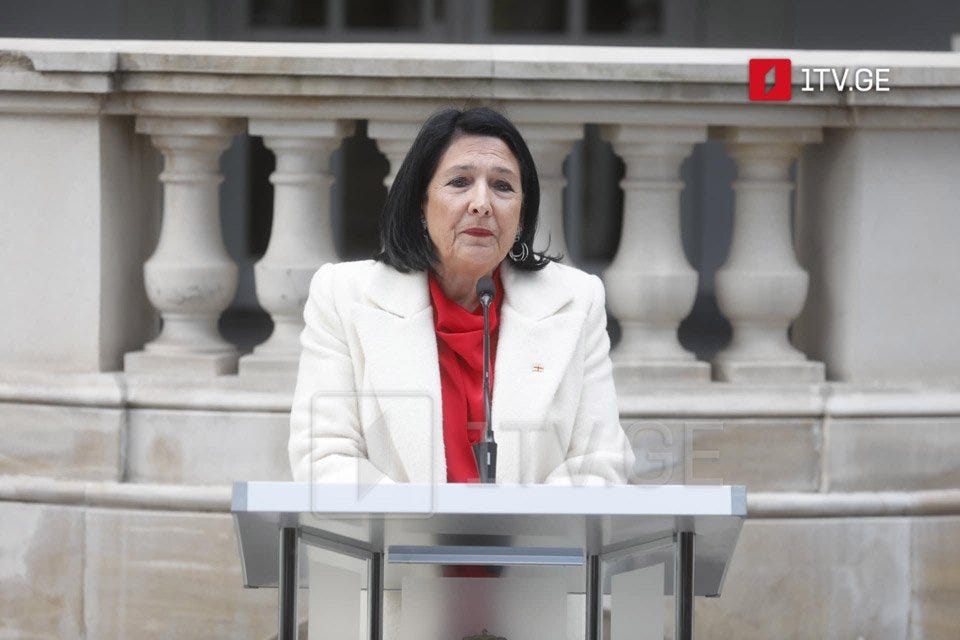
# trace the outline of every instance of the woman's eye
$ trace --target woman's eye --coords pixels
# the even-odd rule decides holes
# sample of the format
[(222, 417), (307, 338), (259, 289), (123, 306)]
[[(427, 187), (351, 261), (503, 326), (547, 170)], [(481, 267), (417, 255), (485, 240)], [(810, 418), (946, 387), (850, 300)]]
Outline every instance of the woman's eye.
[(511, 192), (514, 190), (511, 184), (503, 181), (499, 181), (494, 185), (496, 189), (503, 191)]
[(467, 186), (468, 182), (466, 178), (462, 177), (457, 177), (448, 182), (449, 186), (459, 187), (463, 187)]

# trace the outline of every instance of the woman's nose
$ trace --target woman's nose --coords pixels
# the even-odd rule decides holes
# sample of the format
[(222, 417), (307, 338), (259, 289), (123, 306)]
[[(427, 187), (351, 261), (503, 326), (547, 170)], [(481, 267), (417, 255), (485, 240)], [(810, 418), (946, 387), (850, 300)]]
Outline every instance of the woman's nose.
[(491, 205), (489, 189), (482, 181), (478, 181), (472, 191), (471, 196), (470, 211), (475, 214), (484, 215), (491, 213)]

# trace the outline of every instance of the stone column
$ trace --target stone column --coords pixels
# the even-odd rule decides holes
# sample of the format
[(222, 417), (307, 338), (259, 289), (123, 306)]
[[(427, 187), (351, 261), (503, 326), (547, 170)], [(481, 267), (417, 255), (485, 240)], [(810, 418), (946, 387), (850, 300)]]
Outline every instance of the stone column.
[(124, 354), (140, 347), (156, 333), (157, 317), (147, 298), (142, 278), (144, 262), (156, 245), (160, 219), (158, 174), (161, 160), (147, 137), (136, 134), (132, 118), (104, 113), (56, 113), (54, 94), (23, 94), (22, 112), (0, 113), (0, 139), (3, 145), (0, 161), (0, 274), (0, 307), (10, 311), (0, 316), (0, 369), (7, 371), (31, 370), (93, 372), (122, 370)]
[(266, 374), (295, 375), (301, 347), (299, 337), (303, 327), (303, 308), (308, 294), (311, 277), (323, 263), (338, 261), (331, 229), (330, 186), (333, 179), (329, 170), (330, 155), (353, 130), (353, 122), (330, 121), (250, 120), (249, 134), (263, 136), (264, 144), (276, 155), (276, 169), (269, 179), (274, 186), (274, 206), (270, 239), (266, 252), (254, 267), (257, 298), (261, 306), (270, 313), (274, 326), (271, 336), (250, 354), (240, 359), (240, 374)]
[(957, 244), (960, 233), (960, 164), (956, 158), (960, 143), (960, 121), (934, 130), (926, 119), (917, 116), (908, 123), (898, 122), (892, 113), (886, 127), (825, 129), (823, 142), (807, 149), (799, 162), (796, 242), (799, 261), (809, 272), (812, 286), (803, 310), (791, 329), (792, 342), (810, 357), (824, 362), (830, 380), (861, 384), (908, 385), (960, 387), (960, 273)]
[(732, 241), (727, 261), (716, 273), (716, 293), (720, 309), (733, 325), (733, 341), (714, 359), (715, 377), (720, 380), (738, 382), (815, 382), (824, 380), (823, 363), (810, 361), (788, 341), (787, 330), (804, 306), (808, 287), (808, 275), (797, 262), (791, 230), (791, 201), (794, 185), (789, 175), (790, 168), (805, 144), (820, 142), (820, 129), (794, 129), (731, 127), (717, 129), (714, 138), (724, 142), (737, 167), (738, 177), (734, 183), (735, 209)]
[(143, 267), (148, 299), (161, 314), (163, 325), (160, 334), (141, 351), (125, 354), (124, 367), (127, 372), (164, 372), (212, 375), (236, 372), (237, 350), (220, 336), (217, 324), (220, 315), (233, 299), (237, 285), (237, 266), (226, 251), (221, 234), (218, 186), (222, 179), (219, 169), (219, 156), (229, 145), (233, 136), (242, 133), (244, 122), (238, 119), (138, 117), (136, 125), (137, 132), (149, 135), (164, 157), (164, 170), (160, 175), (164, 196), (163, 217), (159, 245)]
[(389, 164), (389, 171), (383, 182), (389, 191), (400, 167), (420, 129), (420, 125), (414, 122), (369, 120), (368, 125), (368, 137), (375, 141), (379, 150), (387, 157)]
[(569, 263), (569, 253), (565, 239), (563, 220), (563, 192), (566, 182), (563, 172), (563, 162), (570, 151), (574, 142), (583, 137), (583, 126), (579, 124), (562, 124), (556, 125), (523, 123), (518, 125), (529, 147), (538, 171), (540, 186), (540, 201), (538, 227), (533, 248), (540, 250), (549, 247), (549, 254), (562, 254), (568, 258), (564, 261)]
[(680, 176), (680, 164), (693, 151), (693, 145), (706, 139), (706, 127), (683, 127), (611, 125), (603, 127), (602, 133), (625, 162), (624, 193), (624, 221), (617, 256), (604, 274), (608, 306), (621, 324), (622, 340), (612, 354), (616, 382), (621, 393), (647, 382), (697, 382), (710, 380), (709, 365), (699, 361), (680, 345), (677, 335), (678, 325), (689, 313), (695, 301), (698, 275), (685, 259), (680, 232), (680, 196), (683, 186)]

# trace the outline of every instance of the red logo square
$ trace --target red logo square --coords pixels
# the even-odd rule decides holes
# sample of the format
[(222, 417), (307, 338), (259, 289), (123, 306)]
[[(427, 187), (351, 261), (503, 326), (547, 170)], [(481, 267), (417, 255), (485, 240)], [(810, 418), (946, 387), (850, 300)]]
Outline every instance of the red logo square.
[(792, 89), (791, 80), (791, 59), (749, 59), (749, 100), (754, 101), (790, 101)]

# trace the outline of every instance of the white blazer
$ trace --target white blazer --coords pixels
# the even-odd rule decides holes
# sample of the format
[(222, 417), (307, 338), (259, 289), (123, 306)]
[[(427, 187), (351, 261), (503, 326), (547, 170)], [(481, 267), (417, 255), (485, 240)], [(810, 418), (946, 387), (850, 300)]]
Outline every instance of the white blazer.
[[(426, 272), (404, 274), (382, 263), (369, 260), (323, 265), (313, 277), (304, 310), (305, 328), (301, 336), (302, 350), (291, 415), (289, 455), (295, 481), (375, 484), (379, 482), (446, 482), (438, 350)], [(553, 262), (540, 271), (520, 271), (505, 260), (501, 269), (504, 296), (501, 309), (491, 413), (498, 449), (498, 483), (624, 483), (635, 459), (619, 421), (606, 326), (603, 285), (598, 277)]]

